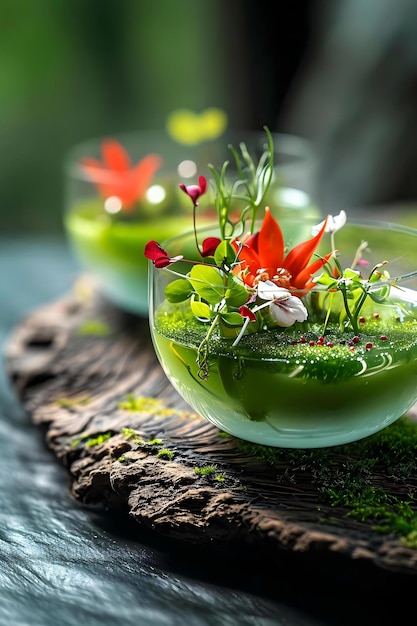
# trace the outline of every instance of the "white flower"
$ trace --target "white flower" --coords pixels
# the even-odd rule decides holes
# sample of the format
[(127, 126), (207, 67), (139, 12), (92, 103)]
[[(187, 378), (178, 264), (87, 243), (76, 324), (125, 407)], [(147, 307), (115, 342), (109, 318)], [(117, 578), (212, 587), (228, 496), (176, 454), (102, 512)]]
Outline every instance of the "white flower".
[[(328, 215), (327, 220), (325, 231), (332, 234), (336, 232), (342, 228), (345, 224), (347, 219), (346, 213), (343, 209), (337, 216)], [(316, 236), (323, 226), (325, 219), (322, 222), (312, 227), (312, 235)]]
[(276, 300), (287, 299), (291, 294), (286, 288), (279, 287), (269, 280), (265, 281), (259, 281), (258, 284), (257, 294), (261, 299), (266, 300)]
[(306, 320), (308, 316), (307, 310), (300, 298), (293, 296), (288, 290), (276, 286), (272, 281), (259, 281), (258, 286), (257, 295), (262, 299), (271, 301), (269, 305), (270, 314), (278, 326), (283, 327), (287, 327), (291, 326), (296, 322), (302, 322)]

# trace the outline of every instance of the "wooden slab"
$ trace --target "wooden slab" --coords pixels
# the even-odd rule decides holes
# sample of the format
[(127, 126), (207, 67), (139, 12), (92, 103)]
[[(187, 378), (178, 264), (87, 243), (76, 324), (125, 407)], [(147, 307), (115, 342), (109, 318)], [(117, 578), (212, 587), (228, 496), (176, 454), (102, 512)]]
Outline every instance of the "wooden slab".
[[(335, 507), (322, 496), (322, 479), (314, 469), (323, 457), (323, 451), (308, 451), (304, 459), (285, 450), (278, 459), (267, 455), (268, 449), (258, 446), (260, 454), (236, 439), (224, 435), (202, 418), (192, 413), (170, 385), (156, 360), (149, 335), (148, 321), (122, 312), (100, 298), (88, 280), (82, 279), (75, 285), (73, 293), (32, 313), (14, 331), (6, 348), (6, 365), (9, 377), (34, 423), (44, 429), (47, 445), (67, 469), (72, 496), (88, 506), (125, 511), (141, 525), (175, 541), (229, 551), (241, 550), (262, 556), (266, 564), (291, 555), (319, 556), (331, 565), (360, 567), (366, 563), (376, 569), (410, 575), (417, 574), (417, 550), (406, 546), (397, 535), (376, 532), (373, 519), (362, 522), (349, 515), (349, 509), (339, 505)], [(368, 480), (377, 488), (382, 485), (387, 492), (397, 497), (415, 492), (417, 484), (415, 472), (400, 480), (378, 458)], [(332, 475), (350, 480), (349, 475), (359, 452), (352, 443), (349, 447), (327, 449), (324, 454)]]

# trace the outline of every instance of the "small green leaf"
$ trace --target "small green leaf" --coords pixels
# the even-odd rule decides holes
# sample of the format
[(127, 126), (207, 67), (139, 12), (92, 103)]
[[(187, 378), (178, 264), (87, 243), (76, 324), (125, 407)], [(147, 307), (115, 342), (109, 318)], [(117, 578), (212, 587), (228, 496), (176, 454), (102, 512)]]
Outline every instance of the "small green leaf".
[(194, 265), (190, 273), (189, 279), (194, 289), (202, 299), (213, 305), (218, 304), (224, 297), (226, 291), (223, 282), (223, 278), (218, 270), (210, 266), (198, 265)]
[(237, 337), (242, 327), (244, 322), (244, 318), (240, 314), (236, 312), (232, 312), (230, 313), (222, 313), (219, 317), (219, 328), (220, 334), (223, 338), (232, 339)]
[[(225, 338), (236, 338), (241, 330), (245, 320), (238, 312), (230, 312), (228, 313), (221, 313), (219, 316), (219, 328), (221, 336)], [(249, 323), (246, 328), (245, 334), (251, 334), (259, 331), (260, 325), (260, 321), (258, 320)]]
[(316, 278), (315, 277), (315, 282), (319, 284), (321, 284), (325, 286), (329, 289), (337, 289), (338, 287), (338, 283), (337, 279), (326, 273), (322, 273), (321, 275)]
[(193, 289), (191, 283), (186, 279), (177, 279), (167, 285), (165, 289), (165, 296), (168, 301), (172, 303), (178, 303), (187, 300), (193, 294)]
[(368, 296), (375, 302), (378, 303), (382, 303), (388, 298), (390, 291), (390, 286), (385, 285), (380, 289), (376, 291), (372, 291), (368, 292)]
[(222, 266), (226, 265), (230, 268), (236, 260), (236, 251), (228, 240), (223, 240), (218, 246), (215, 252), (214, 258), (217, 265)]
[(239, 279), (232, 275), (229, 275), (228, 280), (229, 293), (227, 295), (227, 302), (229, 306), (235, 307), (239, 307), (247, 302), (248, 298), (248, 292)]
[(209, 306), (205, 303), (194, 299), (191, 302), (191, 308), (194, 315), (199, 318), (209, 320), (213, 315), (213, 313)]
[(220, 314), (220, 318), (223, 323), (230, 327), (239, 327), (239, 328), (243, 325), (244, 321), (244, 318), (239, 313), (235, 312), (230, 312), (228, 313), (224, 313)]
[(350, 280), (355, 281), (359, 279), (360, 279), (360, 273), (357, 271), (350, 268), (346, 268), (343, 273), (343, 277)]

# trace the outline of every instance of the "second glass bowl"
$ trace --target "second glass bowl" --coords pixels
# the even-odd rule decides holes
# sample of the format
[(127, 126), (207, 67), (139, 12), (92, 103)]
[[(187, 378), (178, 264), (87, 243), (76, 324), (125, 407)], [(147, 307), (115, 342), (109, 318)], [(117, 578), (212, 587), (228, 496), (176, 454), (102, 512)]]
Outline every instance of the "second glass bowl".
[[(106, 146), (106, 138), (98, 138), (75, 147), (67, 157), (65, 165), (65, 208), (64, 223), (70, 244), (82, 269), (96, 281), (99, 291), (117, 305), (126, 310), (144, 316), (148, 315), (147, 284), (147, 261), (143, 254), (146, 242), (151, 239), (164, 240), (189, 229), (192, 212), (191, 202), (178, 187), (179, 183), (194, 184), (200, 174), (210, 180), (209, 162), (219, 170), (227, 159), (233, 172), (233, 160), (229, 145), (236, 147), (243, 141), (255, 160), (263, 153), (266, 135), (262, 132), (228, 132), (219, 138), (194, 145), (183, 145), (173, 140), (166, 132), (149, 130), (135, 133), (129, 133), (112, 138), (113, 152)], [(319, 211), (313, 201), (315, 155), (308, 141), (292, 135), (274, 134), (276, 149), (275, 156), (276, 174), (267, 199), (277, 216), (299, 215), (319, 217)], [(213, 221), (214, 217), (212, 196), (208, 192), (201, 200), (199, 208), (199, 224)], [(146, 169), (146, 160), (151, 155), (157, 155), (159, 160)], [(122, 204), (125, 197), (128, 202), (127, 210)]]

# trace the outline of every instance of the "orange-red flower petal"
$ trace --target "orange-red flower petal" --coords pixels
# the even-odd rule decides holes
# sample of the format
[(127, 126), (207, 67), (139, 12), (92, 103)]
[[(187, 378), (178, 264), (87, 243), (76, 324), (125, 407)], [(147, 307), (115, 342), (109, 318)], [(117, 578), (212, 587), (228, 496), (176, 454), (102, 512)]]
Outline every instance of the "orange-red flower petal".
[(299, 244), (289, 251), (284, 260), (284, 266), (291, 275), (295, 277), (304, 269), (309, 262), (321, 239), (325, 231), (327, 221), (327, 217), (322, 227), (316, 236), (306, 241)]
[(126, 172), (130, 169), (131, 165), (130, 157), (125, 149), (117, 140), (111, 139), (102, 140), (101, 149), (104, 165), (108, 170), (112, 170), (120, 172)]
[(276, 268), (282, 266), (284, 251), (284, 238), (280, 227), (278, 223), (272, 216), (268, 207), (266, 207), (264, 219), (257, 240), (257, 249), (261, 267), (272, 267)]
[(81, 160), (80, 165), (84, 173), (95, 185), (100, 195), (104, 198), (115, 196), (119, 198), (124, 208), (129, 209), (132, 205), (143, 197), (150, 185), (155, 172), (162, 166), (162, 158), (156, 154), (149, 154), (139, 161), (136, 165), (132, 166), (128, 153), (116, 139), (109, 139), (102, 142), (101, 149), (103, 162), (92, 158), (85, 158)]
[[(318, 234), (308, 240), (297, 245), (284, 256), (285, 245), (282, 231), (278, 223), (271, 214), (267, 206), (262, 226), (259, 231), (246, 240), (241, 247), (239, 254), (240, 265), (233, 269), (235, 273), (243, 272), (243, 280), (250, 286), (254, 286), (256, 278), (260, 278), (263, 273), (273, 280), (273, 276), (280, 274), (280, 270), (284, 270), (290, 281), (289, 289), (296, 291), (300, 297), (313, 286), (311, 278), (331, 257), (332, 253), (309, 263), (326, 229), (327, 217)], [(239, 251), (239, 244), (236, 240), (233, 244), (237, 252)]]

